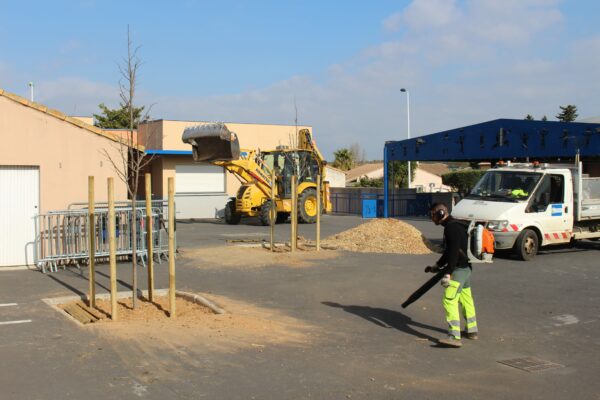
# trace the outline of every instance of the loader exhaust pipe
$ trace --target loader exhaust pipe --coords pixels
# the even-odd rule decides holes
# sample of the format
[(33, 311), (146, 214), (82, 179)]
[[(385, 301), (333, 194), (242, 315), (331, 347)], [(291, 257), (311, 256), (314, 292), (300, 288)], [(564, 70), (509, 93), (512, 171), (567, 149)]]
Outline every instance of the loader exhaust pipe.
[(182, 141), (192, 145), (193, 155), (194, 160), (207, 162), (214, 161), (226, 161), (237, 160), (240, 155), (240, 148), (238, 139), (236, 134), (230, 131), (225, 124), (221, 123), (209, 123), (186, 128), (183, 133), (182, 137)]

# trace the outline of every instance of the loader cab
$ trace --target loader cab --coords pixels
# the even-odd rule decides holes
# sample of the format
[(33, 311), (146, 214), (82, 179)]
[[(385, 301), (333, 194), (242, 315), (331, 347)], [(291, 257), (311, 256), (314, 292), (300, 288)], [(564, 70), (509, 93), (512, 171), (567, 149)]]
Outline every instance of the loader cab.
[(320, 165), (313, 152), (301, 150), (299, 151), (282, 151), (263, 152), (263, 161), (269, 168), (274, 169), (277, 179), (277, 191), (282, 198), (291, 198), (291, 182), (293, 174), (298, 176), (298, 184), (305, 182), (312, 182), (316, 183), (316, 178), (319, 174)]

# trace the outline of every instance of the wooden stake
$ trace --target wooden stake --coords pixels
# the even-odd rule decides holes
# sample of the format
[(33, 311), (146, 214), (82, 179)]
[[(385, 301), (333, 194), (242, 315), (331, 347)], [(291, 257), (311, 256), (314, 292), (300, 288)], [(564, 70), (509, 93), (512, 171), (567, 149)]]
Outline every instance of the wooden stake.
[(88, 176), (88, 218), (89, 222), (88, 229), (89, 242), (88, 240), (89, 264), (89, 284), (88, 305), (93, 308), (95, 307), (95, 218), (94, 220), (95, 207), (94, 176)]
[(174, 229), (175, 225), (174, 188), (174, 178), (169, 176), (168, 181), (168, 235), (169, 269), (169, 311), (171, 319), (176, 317), (176, 305), (175, 301), (176, 299), (175, 292), (176, 288), (175, 279), (175, 233)]
[(271, 252), (274, 252), (274, 243), (275, 225), (277, 213), (276, 208), (275, 198), (276, 182), (275, 168), (273, 168), (271, 179), (271, 194), (270, 227), (270, 246)]
[(291, 202), (291, 252), (295, 252), (297, 245), (297, 216), (298, 212), (297, 207), (297, 176), (293, 174), (291, 184), (291, 197), (292, 195)]
[(317, 183), (316, 200), (317, 204), (316, 225), (316, 251), (320, 251), (320, 231), (321, 205), (321, 177), (319, 174), (317, 177)]
[(116, 237), (114, 195), (114, 179), (111, 177), (108, 178), (108, 207), (109, 213), (108, 217), (109, 221), (108, 231), (109, 241), (109, 251), (110, 273), (111, 318), (114, 322), (118, 319), (117, 310), (117, 281), (116, 258)]
[(151, 174), (147, 173), (145, 175), (145, 186), (146, 208), (146, 228), (147, 240), (148, 278), (148, 299), (151, 303), (153, 300), (154, 280), (153, 257), (153, 229), (152, 206), (151, 181)]

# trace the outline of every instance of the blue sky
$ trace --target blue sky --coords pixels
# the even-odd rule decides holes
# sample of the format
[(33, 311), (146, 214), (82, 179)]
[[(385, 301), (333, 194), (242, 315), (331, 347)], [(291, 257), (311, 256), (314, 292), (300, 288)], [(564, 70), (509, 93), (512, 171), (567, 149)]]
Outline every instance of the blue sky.
[(416, 136), (497, 118), (522, 118), (528, 113), (553, 119), (559, 105), (577, 104), (581, 118), (600, 116), (600, 31), (596, 19), (600, 12), (599, 1), (513, 0), (314, 1), (47, 1), (20, 2), (0, 0), (0, 87), (27, 97), (27, 81), (36, 82), (36, 100), (69, 114), (86, 115), (96, 112), (98, 103), (117, 105), (119, 73), (117, 65), (125, 55), (127, 24), (143, 61), (138, 82), (138, 103), (153, 104), (152, 118), (271, 123), (293, 123), (295, 97), (301, 124), (313, 125), (317, 141), (329, 158), (335, 149), (357, 143), (366, 150), (369, 158), (380, 158), (384, 140), (406, 138), (406, 98), (398, 89), (405, 86), (411, 92), (411, 132)]

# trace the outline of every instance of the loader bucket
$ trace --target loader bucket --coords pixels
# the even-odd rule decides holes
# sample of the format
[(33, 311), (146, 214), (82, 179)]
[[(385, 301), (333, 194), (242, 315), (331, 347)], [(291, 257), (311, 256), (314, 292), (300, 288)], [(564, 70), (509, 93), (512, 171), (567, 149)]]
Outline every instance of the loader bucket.
[(181, 141), (192, 145), (193, 153), (193, 157), (195, 161), (203, 161), (207, 162), (214, 161), (227, 161), (239, 159), (240, 154), (240, 148), (238, 139), (236, 134), (232, 132), (222, 123), (212, 123), (185, 128)]

